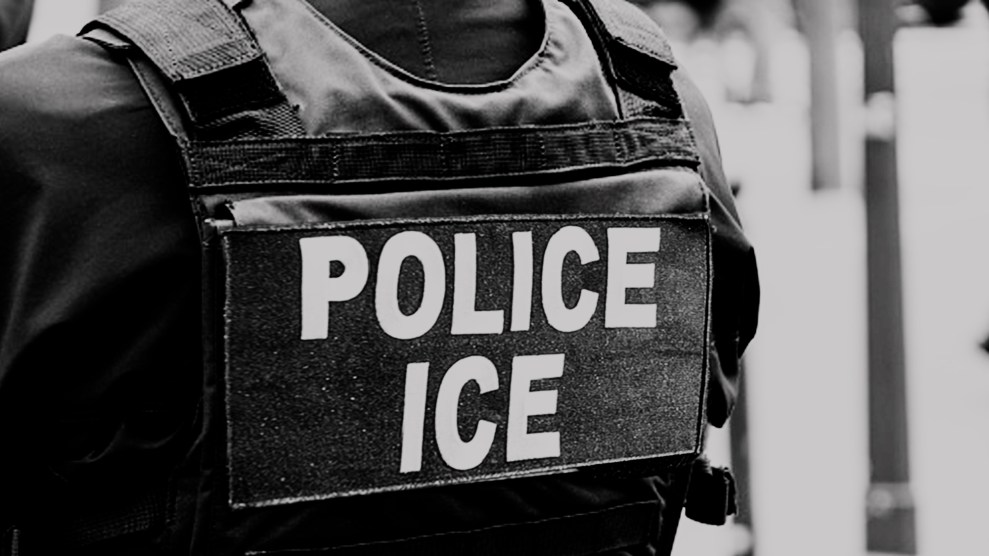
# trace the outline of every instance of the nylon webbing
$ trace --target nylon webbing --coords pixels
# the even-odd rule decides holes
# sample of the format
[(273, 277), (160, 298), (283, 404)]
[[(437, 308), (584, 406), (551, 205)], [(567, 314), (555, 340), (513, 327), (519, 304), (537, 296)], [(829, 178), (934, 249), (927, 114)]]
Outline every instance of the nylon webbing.
[(527, 128), (510, 128), (449, 132), (404, 132), (255, 141), (207, 142), (190, 144), (187, 152), (190, 181), (193, 188), (221, 187), (225, 185), (335, 183), (385, 179), (434, 180), (553, 173), (567, 170), (629, 166), (651, 162), (695, 167), (699, 160), (688, 123), (681, 119), (643, 119)]
[(84, 30), (105, 26), (129, 40), (144, 53), (173, 85), (186, 110), (191, 126), (190, 135), (194, 136), (209, 133), (218, 138), (271, 136), (274, 130), (279, 135), (302, 135), (302, 123), (280, 90), (265, 61), (259, 45), (238, 15), (219, 0), (133, 0), (102, 15)]

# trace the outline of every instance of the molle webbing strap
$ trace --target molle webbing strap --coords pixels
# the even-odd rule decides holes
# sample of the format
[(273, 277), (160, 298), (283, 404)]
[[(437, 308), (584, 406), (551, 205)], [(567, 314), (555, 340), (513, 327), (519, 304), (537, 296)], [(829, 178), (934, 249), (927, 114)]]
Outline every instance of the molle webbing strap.
[(285, 187), (303, 184), (326, 184), (356, 182), (368, 180), (437, 180), (559, 173), (564, 171), (604, 168), (622, 168), (640, 164), (657, 164), (696, 167), (699, 159), (687, 121), (680, 119), (643, 119), (540, 127), (505, 128), (448, 132), (401, 132), (233, 142), (195, 142), (187, 150), (190, 184), (195, 189), (212, 189), (263, 184), (281, 184)]
[(628, 117), (642, 112), (638, 107), (642, 102), (637, 97), (656, 104), (650, 111), (668, 115), (682, 115), (682, 109), (670, 78), (670, 72), (677, 67), (669, 44), (660, 28), (645, 14), (633, 5), (623, 0), (564, 0), (581, 20), (598, 49), (604, 69), (617, 83), (621, 91), (632, 95), (619, 95), (624, 114)]
[(129, 40), (143, 52), (173, 85), (187, 112), (191, 137), (197, 137), (209, 132), (211, 138), (258, 137), (272, 135), (299, 135), (303, 133), (301, 122), (280, 90), (265, 61), (260, 47), (238, 15), (219, 0), (133, 0), (100, 16), (91, 28), (106, 27)]

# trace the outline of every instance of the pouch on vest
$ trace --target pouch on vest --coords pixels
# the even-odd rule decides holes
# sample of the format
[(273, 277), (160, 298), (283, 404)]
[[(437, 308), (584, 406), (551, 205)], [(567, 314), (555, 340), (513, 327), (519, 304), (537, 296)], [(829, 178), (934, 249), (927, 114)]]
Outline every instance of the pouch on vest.
[[(128, 53), (140, 79), (179, 145), (203, 242), (205, 359), (203, 433), (189, 464), (176, 474), (176, 500), (176, 527), (202, 553), (271, 553), (341, 546), (358, 553), (381, 542), (407, 542), (425, 554), (442, 547), (471, 553), (567, 553), (566, 544), (605, 551), (654, 533), (657, 504), (638, 493), (624, 498), (608, 480), (656, 474), (692, 461), (702, 450), (710, 347), (711, 239), (707, 193), (697, 172), (698, 154), (669, 77), (673, 65), (664, 41), (625, 4), (600, 0), (568, 2), (597, 45), (603, 69), (615, 88), (621, 119), (562, 125), (306, 136), (243, 20), (221, 1), (137, 1), (103, 16), (89, 37)], [(569, 527), (529, 528), (526, 516), (471, 516), (461, 500), (490, 494), (489, 507), (550, 486), (572, 497), (571, 510), (550, 509), (548, 522), (574, 515)], [(407, 508), (448, 505), (455, 524), (411, 516), (382, 539), (349, 530), (344, 514), (361, 515), (392, 505)], [(453, 534), (525, 525), (526, 547), (502, 535), (475, 545)], [(578, 530), (603, 526), (587, 516), (610, 520), (615, 539)], [(535, 541), (546, 533), (559, 542), (550, 549)], [(338, 525), (332, 535), (315, 532)]]

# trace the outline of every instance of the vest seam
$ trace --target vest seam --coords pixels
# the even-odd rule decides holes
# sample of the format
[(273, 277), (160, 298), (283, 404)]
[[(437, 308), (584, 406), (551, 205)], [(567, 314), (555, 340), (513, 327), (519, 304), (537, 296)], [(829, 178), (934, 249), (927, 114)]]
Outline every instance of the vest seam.
[(432, 46), (427, 22), (424, 10), (420, 0), (411, 0), (416, 14), (416, 24), (417, 38), (423, 60), (424, 70), (428, 79), (435, 81), (439, 81), (439, 77), (438, 72), (432, 52)]

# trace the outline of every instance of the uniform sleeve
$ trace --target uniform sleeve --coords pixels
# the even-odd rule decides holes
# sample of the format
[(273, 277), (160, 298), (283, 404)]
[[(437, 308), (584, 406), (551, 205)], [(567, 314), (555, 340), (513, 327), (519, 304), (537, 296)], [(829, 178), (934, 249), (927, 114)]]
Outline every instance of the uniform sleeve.
[(58, 37), (37, 45), (28, 45), (0, 54), (0, 236), (0, 455), (0, 520), (29, 511), (45, 512), (70, 495), (105, 499), (107, 483), (136, 484), (139, 476), (155, 476), (167, 463), (170, 445), (176, 452), (193, 418), (200, 365), (198, 348), (199, 250), (174, 146), (127, 66), (108, 58), (101, 48), (78, 38)]
[(701, 159), (701, 174), (711, 193), (711, 215), (714, 228), (713, 247), (714, 269), (712, 303), (712, 330), (715, 348), (712, 352), (707, 414), (709, 422), (718, 427), (724, 426), (736, 402), (741, 356), (757, 329), (760, 290), (754, 249), (743, 232), (732, 194), (723, 171), (716, 131), (709, 109), (695, 84), (680, 70), (673, 73), (674, 83), (680, 95), (693, 128)]

